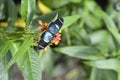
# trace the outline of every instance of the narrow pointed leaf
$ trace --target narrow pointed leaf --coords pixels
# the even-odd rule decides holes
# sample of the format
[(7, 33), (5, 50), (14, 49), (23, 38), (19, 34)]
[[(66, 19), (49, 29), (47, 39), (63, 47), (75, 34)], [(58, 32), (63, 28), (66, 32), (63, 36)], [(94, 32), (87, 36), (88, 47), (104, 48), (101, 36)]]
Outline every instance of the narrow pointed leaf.
[(8, 41), (4, 41), (0, 46), (0, 61), (3, 60), (3, 59), (6, 55), (7, 51), (8, 53), (9, 47), (11, 44), (12, 43)]
[(22, 0), (21, 3), (21, 13), (22, 17), (25, 21), (28, 26), (30, 22), (31, 21), (34, 14), (35, 7), (36, 1), (37, 0)]
[(8, 41), (4, 41), (0, 46), (0, 54), (3, 54), (7, 52), (9, 48), (10, 42)]
[(86, 61), (85, 64), (90, 65), (90, 66), (102, 69), (109, 69), (116, 70), (120, 69), (120, 60), (118, 59), (105, 59), (107, 60), (103, 60), (91, 61)]
[(70, 56), (78, 58), (90, 60), (94, 60), (103, 58), (98, 49), (94, 48), (95, 47), (83, 46), (72, 46), (68, 47), (56, 48), (55, 47), (55, 51), (57, 51), (67, 55)]
[(63, 29), (70, 26), (72, 24), (77, 21), (80, 17), (80, 15), (71, 15), (73, 16), (63, 17), (64, 19), (64, 23), (62, 29)]
[(8, 0), (8, 14), (9, 12), (8, 17), (9, 15), (8, 20), (8, 27), (13, 27), (17, 17), (17, 12), (15, 4), (13, 1), (14, 0)]
[(13, 57), (15, 55), (18, 50), (20, 46), (20, 43), (13, 43), (9, 46), (11, 47), (9, 48), (12, 55)]

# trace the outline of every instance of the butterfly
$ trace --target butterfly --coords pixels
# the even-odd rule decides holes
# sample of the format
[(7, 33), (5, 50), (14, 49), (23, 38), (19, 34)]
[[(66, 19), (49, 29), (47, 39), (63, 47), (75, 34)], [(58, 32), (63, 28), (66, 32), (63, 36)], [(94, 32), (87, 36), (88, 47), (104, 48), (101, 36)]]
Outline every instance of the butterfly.
[(36, 45), (35, 50), (40, 50), (45, 48), (51, 41), (59, 31), (60, 30), (62, 26), (64, 21), (63, 18), (58, 18), (53, 22), (52, 22), (49, 24), (47, 29), (42, 33), (40, 37), (40, 42), (39, 40), (37, 47)]

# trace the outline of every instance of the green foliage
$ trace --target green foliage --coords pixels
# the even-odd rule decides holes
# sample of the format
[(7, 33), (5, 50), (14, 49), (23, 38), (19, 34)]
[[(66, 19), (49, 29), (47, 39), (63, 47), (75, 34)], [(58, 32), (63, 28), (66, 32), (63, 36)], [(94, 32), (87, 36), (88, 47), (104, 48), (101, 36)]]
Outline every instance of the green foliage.
[[(119, 64), (119, 59), (109, 59), (105, 60), (102, 60), (90, 61), (84, 63), (98, 68), (105, 69), (109, 69), (117, 71), (119, 70), (119, 66), (120, 62)], [(101, 65), (101, 66), (100, 67), (100, 65)]]
[(29, 37), (23, 42), (23, 45), (22, 43), (18, 50), (13, 57), (9, 62), (6, 67), (8, 70), (14, 62), (15, 62), (18, 57), (20, 57), (25, 54), (25, 53), (29, 48), (32, 42), (33, 42), (31, 37), (27, 36)]
[(31, 21), (34, 14), (35, 6), (36, 2), (35, 4), (35, 0), (21, 0), (21, 15), (25, 22), (26, 22), (27, 26), (30, 24), (30, 20)]
[(64, 23), (62, 29), (63, 29), (69, 26), (80, 18), (80, 16), (78, 15), (72, 15), (74, 16), (64, 17)]
[[(42, 80), (42, 75), (52, 78), (55, 77), (56, 79), (60, 76), (64, 76), (63, 79), (78, 80), (120, 80), (120, 62), (119, 58), (120, 54), (120, 37), (119, 33), (120, 27), (120, 17), (119, 12), (116, 12), (113, 8), (111, 0), (106, 4), (104, 2), (106, 8), (103, 11), (101, 8), (97, 1), (98, 0), (62, 0), (58, 1), (54, 0), (20, 0), (5, 0), (0, 0), (0, 66), (3, 74), (0, 75), (0, 79), (3, 80), (8, 72), (8, 78), (6, 77), (7, 80), (11, 78), (9, 73), (14, 74), (10, 71), (14, 68), (14, 63), (16, 63), (22, 74), (25, 80)], [(49, 46), (46, 52), (42, 50), (36, 52), (33, 48), (34, 45), (37, 45), (37, 42), (34, 41), (34, 39), (38, 38), (42, 31), (37, 28), (39, 25), (38, 20), (42, 20), (43, 22), (47, 22), (49, 23), (55, 20), (57, 17), (61, 17), (64, 19), (64, 23), (62, 27), (62, 39), (59, 45), (55, 46)], [(50, 13), (46, 13), (50, 11)], [(44, 72), (44, 74), (41, 73)], [(5, 72), (6, 69), (6, 74)]]
[(83, 59), (90, 60), (102, 59), (103, 58), (101, 53), (100, 55), (100, 51), (97, 49), (93, 47), (85, 46), (69, 46), (71, 47), (66, 47), (58, 48), (54, 49), (57, 51), (65, 54), (70, 56)]
[[(26, 53), (25, 57), (26, 55), (25, 59), (22, 70), (25, 80), (42, 80), (41, 76), (42, 76), (41, 68), (40, 59), (36, 52), (35, 51), (31, 49), (32, 50), (30, 50), (27, 52)], [(18, 61), (18, 63), (19, 63), (19, 62)]]

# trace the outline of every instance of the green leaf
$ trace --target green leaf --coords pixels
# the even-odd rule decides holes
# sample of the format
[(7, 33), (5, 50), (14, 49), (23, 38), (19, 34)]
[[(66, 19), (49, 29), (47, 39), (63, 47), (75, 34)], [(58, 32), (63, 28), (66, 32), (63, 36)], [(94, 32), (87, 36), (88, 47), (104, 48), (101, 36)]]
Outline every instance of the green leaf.
[(25, 21), (27, 25), (28, 26), (31, 21), (33, 17), (36, 3), (36, 0), (22, 0), (21, 3), (21, 13), (22, 17)]
[[(13, 57), (15, 55), (18, 50), (20, 46), (20, 43), (12, 43), (10, 46), (10, 51)], [(19, 45), (19, 46), (18, 47), (18, 45)]]
[(6, 19), (5, 18), (5, 14), (6, 15), (5, 11), (7, 7), (5, 5), (5, 1), (7, 0), (0, 0), (0, 20)]
[(55, 47), (55, 51), (57, 51), (67, 55), (70, 56), (82, 59), (90, 60), (94, 60), (103, 58), (98, 49), (94, 48), (95, 47), (83, 46), (72, 46), (68, 47), (56, 48)]
[(101, 10), (102, 17), (104, 21), (107, 26), (108, 29), (113, 35), (120, 45), (120, 37), (119, 32), (115, 24), (112, 20), (106, 13)]
[(9, 69), (16, 60), (18, 58), (23, 55), (24, 55), (24, 54), (28, 49), (32, 43), (33, 42), (33, 38), (29, 37), (27, 38), (26, 39), (20, 47), (16, 53), (9, 62), (6, 67), (6, 69)]
[(70, 26), (72, 24), (76, 22), (80, 17), (80, 15), (71, 15), (73, 16), (63, 17), (64, 19), (64, 21), (62, 29), (63, 29)]
[(83, 62), (86, 64), (90, 66), (102, 69), (110, 69), (118, 71), (119, 68), (120, 70), (120, 60), (118, 59), (113, 59), (115, 58), (111, 59), (101, 60), (93, 61), (89, 61)]
[(13, 27), (17, 17), (17, 12), (15, 4), (13, 1), (14, 0), (8, 0), (8, 17), (9, 15), (8, 20), (8, 25), (9, 27)]
[(83, 0), (68, 0), (74, 3), (79, 3)]
[(7, 52), (9, 48), (10, 42), (8, 41), (4, 41), (0, 46), (0, 54), (3, 54)]
[(9, 48), (9, 47), (11, 44), (12, 43), (8, 41), (4, 41), (1, 45), (0, 43), (0, 61), (5, 57), (7, 52), (8, 52)]
[(24, 61), (23, 69), (22, 70), (25, 80), (42, 80), (41, 77), (42, 76), (41, 63), (39, 62), (41, 62), (39, 57), (37, 53), (32, 49), (30, 48), (26, 54), (26, 57)]
[[(58, 8), (63, 6), (69, 3), (71, 1), (67, 0), (62, 0), (58, 1), (54, 0), (43, 0), (42, 2), (46, 5), (53, 8)], [(51, 4), (51, 2), (52, 2), (52, 3)]]

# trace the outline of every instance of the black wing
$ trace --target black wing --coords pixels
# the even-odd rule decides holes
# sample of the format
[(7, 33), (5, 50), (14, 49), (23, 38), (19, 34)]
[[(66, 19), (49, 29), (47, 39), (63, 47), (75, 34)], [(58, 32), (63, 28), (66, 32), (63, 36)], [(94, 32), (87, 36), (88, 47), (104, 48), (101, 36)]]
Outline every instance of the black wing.
[(50, 23), (50, 25), (48, 27), (48, 31), (52, 33), (54, 36), (57, 32), (58, 34), (58, 32), (61, 28), (63, 24), (63, 18), (57, 18), (59, 19), (55, 20), (55, 22)]

